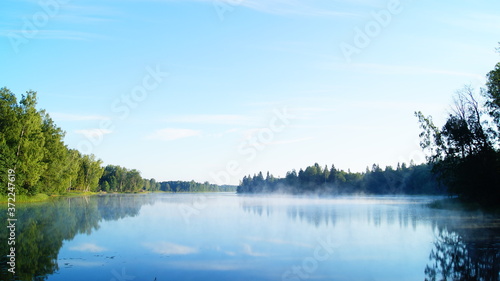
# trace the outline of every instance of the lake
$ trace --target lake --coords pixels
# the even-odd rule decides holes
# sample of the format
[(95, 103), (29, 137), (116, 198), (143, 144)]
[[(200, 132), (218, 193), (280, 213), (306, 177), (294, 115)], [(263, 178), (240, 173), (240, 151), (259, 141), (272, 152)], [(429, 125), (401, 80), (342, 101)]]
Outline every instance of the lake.
[[(108, 281), (143, 280), (149, 281), (180, 280), (330, 280), (441, 280), (444, 276), (449, 280), (499, 280), (500, 266), (500, 220), (477, 212), (472, 213), (431, 209), (425, 205), (438, 197), (354, 196), (339, 197), (238, 195), (233, 193), (112, 195), (62, 198), (50, 202), (17, 206), (16, 243), (16, 277), (7, 271), (7, 257), (9, 249), (6, 240), (2, 240), (2, 280), (104, 280)], [(8, 237), (8, 230), (4, 227), (0, 230), (2, 237)], [(6, 212), (2, 212), (1, 219), (7, 221)]]

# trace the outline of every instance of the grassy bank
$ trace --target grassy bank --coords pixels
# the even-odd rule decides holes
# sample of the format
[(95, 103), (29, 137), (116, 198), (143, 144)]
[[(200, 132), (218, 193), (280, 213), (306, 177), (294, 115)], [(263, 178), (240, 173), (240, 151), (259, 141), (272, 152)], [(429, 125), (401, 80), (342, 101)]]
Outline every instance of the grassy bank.
[[(31, 196), (27, 195), (16, 195), (15, 200), (15, 202), (11, 201), (9, 202), (14, 203), (28, 203), (41, 202), (48, 201), (55, 198), (60, 197), (71, 197), (86, 196), (95, 195), (99, 193), (91, 192), (65, 192), (67, 193), (58, 194), (54, 194), (50, 195), (41, 193), (36, 195)], [(5, 195), (0, 195), (0, 203), (7, 203), (9, 198)]]
[(50, 200), (51, 198), (49, 195), (45, 194), (38, 194), (33, 196), (23, 195), (17, 195), (15, 198), (15, 202), (11, 200), (12, 201), (8, 201), (9, 196), (8, 198), (6, 195), (0, 195), (0, 203), (8, 203), (6, 202), (15, 203), (24, 203), (41, 202)]

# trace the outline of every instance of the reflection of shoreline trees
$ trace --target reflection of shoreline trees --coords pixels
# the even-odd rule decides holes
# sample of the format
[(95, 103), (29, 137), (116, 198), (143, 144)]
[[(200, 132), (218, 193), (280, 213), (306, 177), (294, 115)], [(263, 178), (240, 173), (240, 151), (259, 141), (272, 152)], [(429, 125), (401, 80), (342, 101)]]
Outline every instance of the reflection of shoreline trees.
[(354, 208), (349, 204), (322, 203), (316, 202), (293, 204), (278, 204), (273, 200), (260, 200), (252, 199), (240, 205), (245, 213), (262, 216), (274, 216), (282, 211), (290, 221), (310, 224), (319, 227), (328, 225), (333, 226), (342, 223), (346, 223), (355, 218), (362, 222), (378, 227), (382, 225), (398, 225), (402, 228), (417, 228), (419, 224), (429, 225), (437, 234), (434, 244), (434, 248), (429, 255), (430, 260), (424, 271), (428, 281), (445, 280), (500, 280), (500, 220), (481, 214), (429, 209), (424, 206), (406, 205), (375, 205), (366, 204), (361, 208)]
[[(8, 259), (6, 255), (10, 247), (5, 240), (0, 244), (1, 259), (0, 257), (1, 280), (46, 280), (47, 276), (59, 270), (57, 258), (64, 241), (72, 240), (76, 235), (85, 233), (89, 234), (93, 231), (99, 229), (99, 223), (103, 220), (116, 220), (126, 217), (135, 216), (139, 213), (141, 206), (152, 202), (152, 197), (146, 196), (139, 196), (109, 195), (107, 196), (77, 197), (63, 198), (55, 201), (38, 204), (18, 205), (16, 212), (17, 221), (16, 226), (16, 272), (15, 276), (6, 270), (10, 267), (7, 265)], [(0, 231), (1, 237), (8, 237), (8, 228), (2, 227)], [(2, 214), (1, 220), (6, 221), (6, 216)]]
[(312, 210), (308, 210), (300, 207), (292, 206), (287, 209), (287, 217), (288, 217), (295, 221), (304, 221), (317, 227), (323, 224), (328, 225), (335, 225), (336, 221), (336, 215), (335, 210), (329, 209), (320, 209), (316, 208)]
[[(307, 208), (295, 206), (287, 206), (286, 209), (286, 216), (294, 221), (304, 221), (317, 227), (323, 224), (330, 224), (335, 225), (335, 210), (320, 210), (316, 208)], [(243, 203), (241, 207), (244, 212), (252, 214), (261, 216), (266, 215), (267, 217), (271, 216), (274, 212), (273, 207), (269, 205)]]
[[(439, 280), (500, 280), (500, 250), (498, 244), (490, 240), (483, 240), (482, 243), (477, 241), (468, 241), (456, 232), (450, 232), (446, 229), (441, 229), (439, 233), (429, 257), (430, 263), (425, 267), (426, 280), (432, 281)], [(484, 232), (484, 229), (479, 230)]]
[[(393, 225), (398, 223), (400, 227), (406, 227), (410, 226), (415, 229), (421, 216), (415, 208), (402, 205), (393, 206), (392, 204), (385, 205), (377, 200), (372, 203), (365, 202), (358, 205), (364, 207), (360, 209), (356, 208), (350, 208), (348, 204), (342, 203), (322, 202), (324, 203), (317, 202), (309, 204), (292, 204), (276, 205), (266, 199), (262, 200), (251, 199), (251, 200), (242, 202), (241, 207), (244, 212), (261, 216), (265, 215), (270, 216), (277, 212), (281, 208), (288, 218), (295, 222), (305, 222), (316, 227), (323, 225), (334, 225), (346, 218), (349, 220), (355, 217), (364, 221), (377, 227), (384, 223), (388, 225)], [(423, 206), (420, 210), (427, 210)], [(356, 201), (352, 203), (357, 205)]]

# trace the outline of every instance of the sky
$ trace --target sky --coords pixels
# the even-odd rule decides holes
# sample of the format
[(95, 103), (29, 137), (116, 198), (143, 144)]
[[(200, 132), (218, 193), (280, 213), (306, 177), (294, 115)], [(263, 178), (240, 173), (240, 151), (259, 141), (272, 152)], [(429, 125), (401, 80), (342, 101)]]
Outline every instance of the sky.
[(398, 162), (424, 163), (425, 157), (419, 146), (419, 126), (414, 111), (433, 116), (436, 124), (442, 127), (456, 91), (469, 84), (478, 89), (484, 85), (486, 75), (500, 59), (495, 50), (500, 40), (500, 2), (496, 0), (475, 1), (383, 0), (132, 0), (39, 0), (4, 0), (0, 12), (0, 87), (7, 87), (19, 97), (28, 90), (38, 91), (38, 108), (45, 109), (66, 134), (65, 144), (101, 159), (104, 165), (111, 164), (139, 170), (143, 177), (160, 180), (191, 180), (223, 184), (237, 184), (245, 175), (268, 171), (282, 178), (287, 172), (317, 163), (360, 173), (373, 164), (396, 166)]

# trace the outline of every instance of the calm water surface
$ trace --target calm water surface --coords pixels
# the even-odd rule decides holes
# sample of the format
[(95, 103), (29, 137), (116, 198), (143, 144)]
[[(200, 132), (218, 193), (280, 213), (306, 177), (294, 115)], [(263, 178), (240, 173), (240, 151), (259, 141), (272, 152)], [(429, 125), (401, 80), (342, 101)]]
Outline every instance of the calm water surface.
[[(63, 198), (54, 202), (17, 206), (16, 252), (16, 277), (6, 271), (7, 240), (2, 240), (2, 280), (92, 280), (121, 281), (144, 280), (148, 281), (185, 280), (428, 280), (454, 279), (459, 280), (499, 280), (500, 251), (499, 220), (481, 214), (429, 209), (425, 204), (437, 198), (429, 197), (336, 197), (329, 198), (278, 196), (243, 196), (230, 193), (214, 194), (171, 194), (111, 195), (75, 198)], [(2, 237), (8, 237), (5, 227), (1, 232)], [(6, 221), (4, 211), (1, 220)]]

